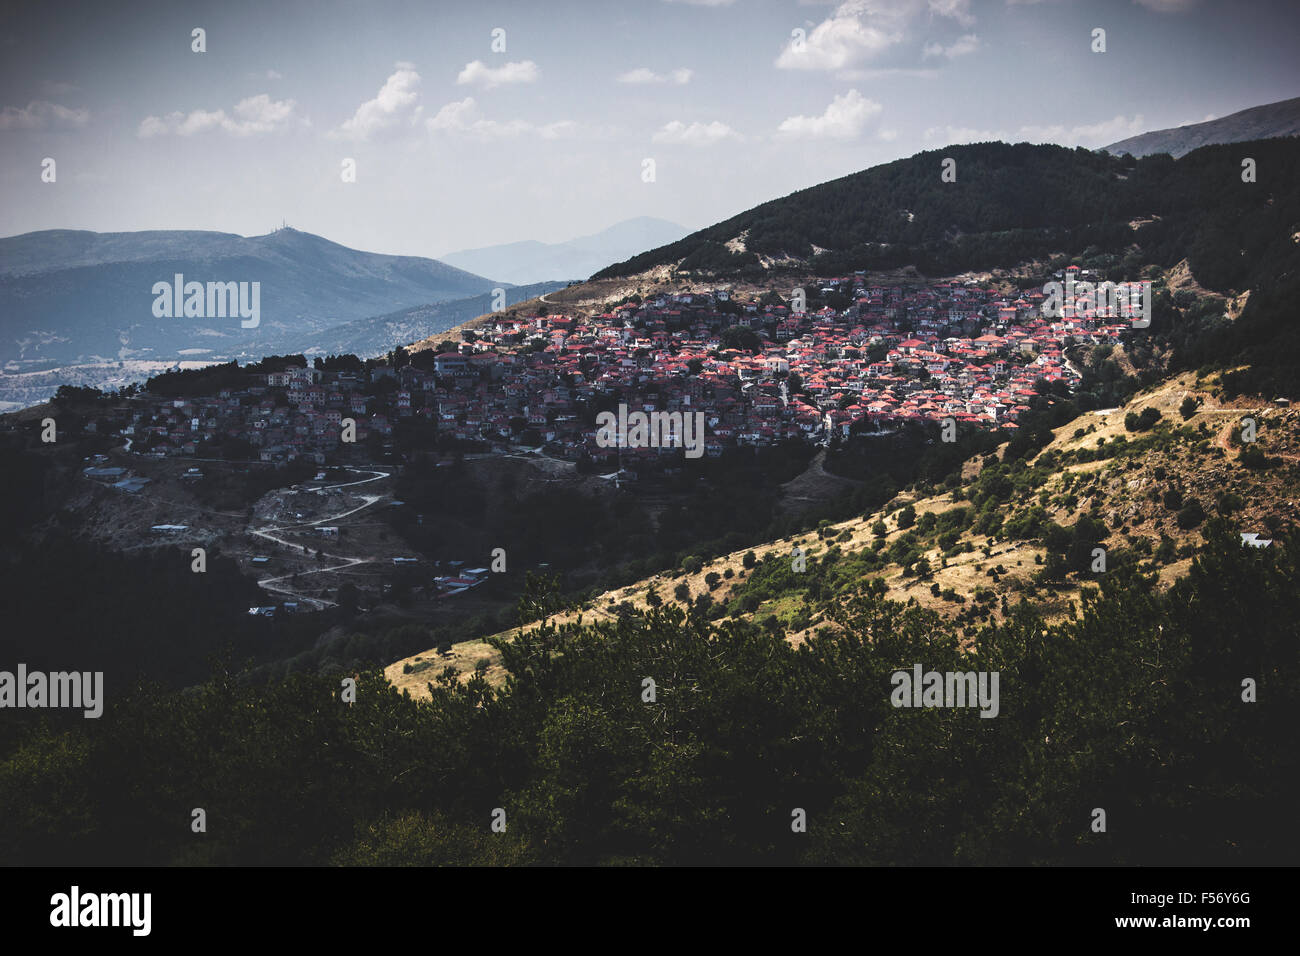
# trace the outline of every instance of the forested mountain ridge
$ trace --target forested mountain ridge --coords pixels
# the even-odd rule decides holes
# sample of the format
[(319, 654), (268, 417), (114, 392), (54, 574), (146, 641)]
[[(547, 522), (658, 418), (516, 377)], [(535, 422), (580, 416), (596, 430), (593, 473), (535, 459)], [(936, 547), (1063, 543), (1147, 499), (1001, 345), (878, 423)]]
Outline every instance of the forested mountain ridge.
[[(700, 269), (717, 275), (752, 274), (792, 258), (817, 275), (912, 265), (927, 275), (943, 275), (1059, 253), (1073, 254), (1092, 246), (1122, 254), (1137, 245), (1142, 261), (1168, 266), (1189, 255), (1192, 270), (1205, 287), (1218, 290), (1249, 285), (1255, 279), (1271, 273), (1292, 235), (1286, 228), (1300, 219), (1300, 140), (1281, 139), (1202, 148), (1177, 161), (1163, 155), (1137, 159), (1047, 145), (988, 143), (927, 151), (771, 200), (666, 246), (651, 250), (597, 273), (593, 278), (631, 275), (656, 266), (670, 266), (681, 273)], [(1241, 158), (1256, 160), (1255, 180), (1243, 183)], [(944, 160), (954, 160), (952, 183), (943, 180)], [(1249, 238), (1249, 246), (1231, 246), (1234, 238)], [(744, 252), (728, 250), (728, 242), (743, 244)]]

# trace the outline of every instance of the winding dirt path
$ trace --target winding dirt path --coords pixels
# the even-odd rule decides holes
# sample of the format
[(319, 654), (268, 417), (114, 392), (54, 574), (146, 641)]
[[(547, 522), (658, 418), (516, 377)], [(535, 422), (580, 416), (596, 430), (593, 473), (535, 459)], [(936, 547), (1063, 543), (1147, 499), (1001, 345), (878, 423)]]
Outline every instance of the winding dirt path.
[[(258, 586), (267, 590), (292, 596), (303, 602), (319, 607), (335, 606), (337, 602), (307, 595), (278, 583), (312, 574), (348, 569), (374, 560), (374, 555), (352, 557), (328, 553), (321, 550), (317, 552), (320, 557), (343, 562), (324, 567), (313, 568), (289, 574), (269, 577), (258, 581)], [(384, 499), (384, 495), (362, 495), (363, 504), (346, 511), (309, 521), (279, 526), (269, 526), (248, 529), (251, 534), (293, 550), (306, 551), (306, 546), (278, 537), (276, 533), (318, 526), (353, 515)], [(371, 477), (356, 481), (321, 487), (323, 491), (350, 487), (390, 478), (391, 472), (348, 470), (371, 475)]]

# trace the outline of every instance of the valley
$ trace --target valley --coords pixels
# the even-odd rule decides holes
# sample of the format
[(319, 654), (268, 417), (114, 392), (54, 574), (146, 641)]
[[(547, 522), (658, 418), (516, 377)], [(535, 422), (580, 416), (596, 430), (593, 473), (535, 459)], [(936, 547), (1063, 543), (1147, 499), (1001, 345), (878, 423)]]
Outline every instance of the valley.
[[(15, 860), (150, 865), (681, 865), (1168, 866), (1284, 864), (1296, 843), (1291, 817), (1300, 589), (1300, 340), (1294, 328), (1300, 140), (1204, 145), (1176, 159), (993, 141), (924, 151), (788, 194), (574, 280), (507, 287), (432, 260), (369, 255), (287, 228), (264, 236), (39, 233), (11, 238), (0, 302), (55, 302), (84, 277), (119, 289), (96, 328), (75, 307), (10, 334), (14, 405), (68, 375), (45, 400), (0, 415), (0, 576), (10, 597), (4, 651), (31, 672), (102, 674), (104, 711), (89, 731), (63, 713), (22, 713), (0, 725), (0, 829)], [(167, 263), (166, 276), (259, 283), (257, 328), (165, 327), (157, 343), (136, 339), (134, 287)], [(950, 674), (970, 695), (896, 694), (900, 673), (916, 684)], [(1111, 300), (1103, 284), (1137, 284), (1140, 303)], [(197, 807), (215, 824), (201, 841), (184, 824)], [(159, 362), (104, 346), (174, 350)], [(1239, 148), (1249, 148), (1260, 179), (1241, 179)], [(1117, 822), (1112, 833), (1089, 827), (1097, 807)], [(226, 273), (235, 253), (261, 265)]]

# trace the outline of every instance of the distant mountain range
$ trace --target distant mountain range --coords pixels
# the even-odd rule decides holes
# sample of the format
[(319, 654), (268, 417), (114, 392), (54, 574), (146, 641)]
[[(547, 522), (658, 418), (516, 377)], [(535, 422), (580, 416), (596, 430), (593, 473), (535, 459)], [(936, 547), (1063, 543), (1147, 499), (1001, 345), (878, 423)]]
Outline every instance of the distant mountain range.
[[(0, 364), (13, 371), (87, 362), (184, 358), (202, 360), (254, 357), (286, 349), (301, 351), (302, 343), (332, 327), (431, 303), (479, 296), (506, 285), (427, 258), (383, 255), (355, 250), (287, 227), (257, 238), (207, 231), (165, 231), (121, 233), (51, 230), (0, 239)], [(239, 315), (195, 317), (157, 317), (155, 283), (172, 283), (179, 273), (185, 283), (245, 283), (251, 301), (252, 282), (259, 283), (258, 325), (245, 328)]]
[[(292, 352), (336, 354), (354, 354), (364, 358), (385, 354), (396, 346), (417, 342), (494, 310), (493, 294), (486, 293), (468, 298), (423, 305), (386, 314), (357, 320), (333, 327), (303, 340)], [(552, 281), (505, 287), (504, 306), (509, 306), (564, 287), (564, 282)]]
[(454, 252), (440, 257), (441, 261), (471, 272), (521, 284), (549, 280), (585, 279), (598, 270), (636, 254), (680, 239), (688, 233), (687, 229), (674, 223), (651, 217), (640, 217), (621, 222), (597, 233), (558, 243), (544, 243), (532, 240)]
[[(270, 346), (270, 353), (318, 355), (354, 354), (366, 358), (382, 355), (396, 347), (429, 338), (494, 309), (494, 294), (487, 293), (463, 299), (428, 304), (344, 323), (303, 338), (286, 337)], [(36, 367), (29, 371), (0, 371), (0, 414), (46, 402), (63, 385), (88, 386), (111, 391), (133, 382), (142, 382), (175, 366), (191, 368), (230, 358), (211, 354), (193, 355), (179, 361), (170, 356), (164, 360), (128, 359), (116, 361)], [(509, 306), (563, 287), (563, 282), (549, 282), (504, 288), (504, 305)]]
[(1204, 145), (1225, 144), (1268, 138), (1300, 135), (1300, 97), (1246, 109), (1221, 118), (1199, 123), (1145, 133), (1122, 140), (1102, 149), (1114, 155), (1128, 153), (1136, 157), (1165, 153), (1178, 158)]

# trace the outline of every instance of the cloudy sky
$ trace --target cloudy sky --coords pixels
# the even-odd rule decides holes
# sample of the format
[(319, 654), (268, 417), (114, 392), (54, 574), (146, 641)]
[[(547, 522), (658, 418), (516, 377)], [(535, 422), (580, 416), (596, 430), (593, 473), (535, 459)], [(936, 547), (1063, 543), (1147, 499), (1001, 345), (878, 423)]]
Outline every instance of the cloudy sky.
[[(56, 227), (99, 230), (212, 229), (254, 236), (288, 224), (369, 251), (434, 256), (458, 249), (528, 239), (559, 242), (643, 214), (701, 227), (765, 200), (929, 147), (995, 138), (1096, 147), (1142, 131), (1189, 123), (1300, 95), (1300, 4), (1201, 0), (627, 0), (341, 0), (96, 3), (16, 4), (0, 21), (0, 236)], [(1105, 29), (1106, 53), (1092, 53), (1093, 29)], [(40, 180), (45, 158), (56, 160), (56, 182)], [(193, 52), (193, 29), (204, 29), (206, 52)], [(355, 163), (355, 182), (342, 181), (345, 160)]]

